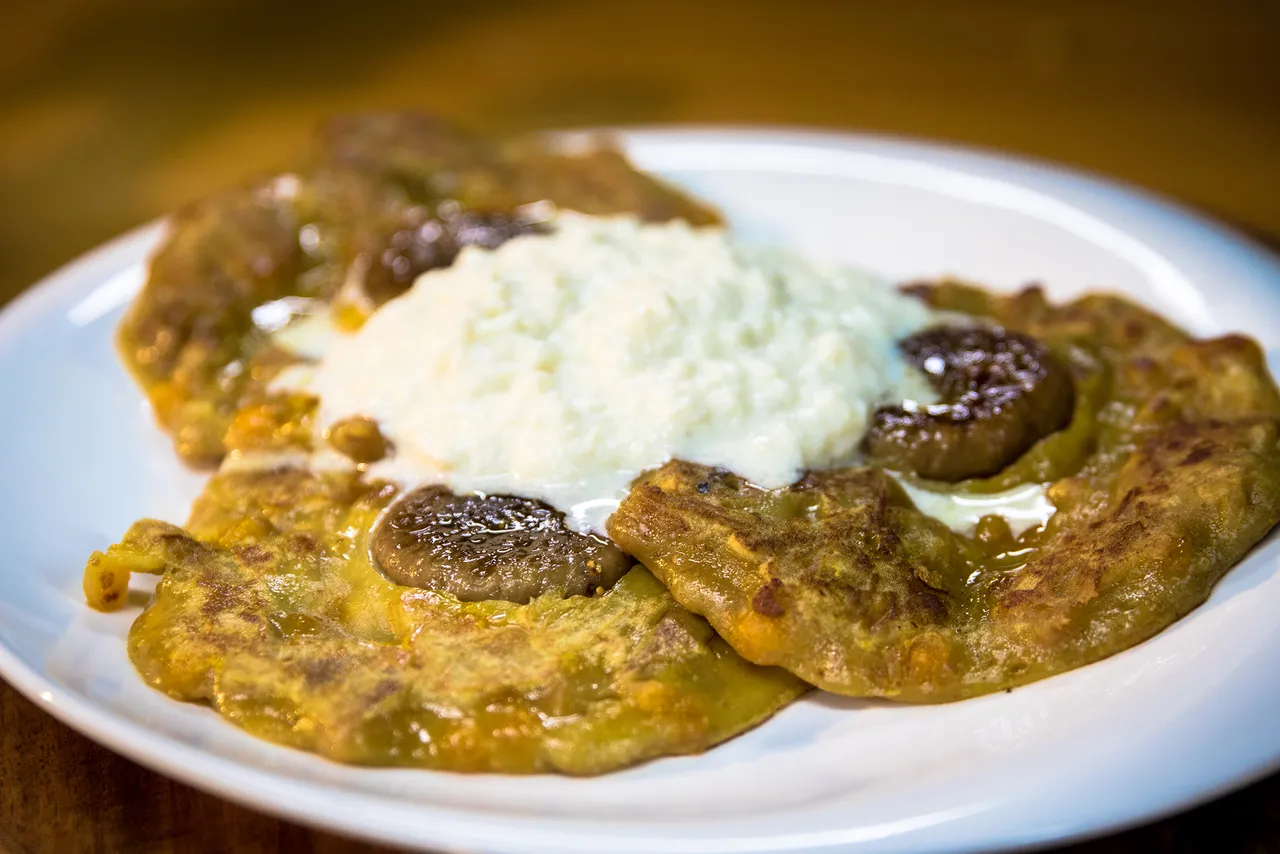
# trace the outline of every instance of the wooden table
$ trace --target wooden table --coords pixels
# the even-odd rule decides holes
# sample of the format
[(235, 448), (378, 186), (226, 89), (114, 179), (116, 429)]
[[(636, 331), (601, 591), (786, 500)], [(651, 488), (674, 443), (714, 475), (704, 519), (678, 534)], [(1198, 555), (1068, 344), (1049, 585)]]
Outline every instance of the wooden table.
[[(1186, 0), (1122, 3), (1105, 0), (901, 0), (891, 3), (703, 3), (675, 0), (617, 3), (314, 2), (304, 5), (243, 0), (41, 0), (6, 4), (0, 31), (0, 302), (86, 248), (210, 190), (286, 160), (318, 116), (342, 110), (409, 106), (429, 109), (491, 130), (620, 123), (794, 124), (926, 136), (1058, 160), (1161, 191), (1280, 244), (1280, 2), (1265, 0), (1210, 4)], [(373, 851), (231, 805), (150, 773), (73, 733), (0, 684), (0, 851)], [(1081, 851), (1258, 852), (1280, 850), (1280, 777), (1184, 815), (1077, 849)]]

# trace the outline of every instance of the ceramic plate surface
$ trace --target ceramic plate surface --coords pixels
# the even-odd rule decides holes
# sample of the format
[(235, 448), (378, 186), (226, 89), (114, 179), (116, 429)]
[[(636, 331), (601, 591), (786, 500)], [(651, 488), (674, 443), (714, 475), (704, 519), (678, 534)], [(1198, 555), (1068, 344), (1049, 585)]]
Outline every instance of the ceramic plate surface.
[[(1179, 809), (1256, 778), (1280, 765), (1280, 619), (1280, 542), (1273, 536), (1227, 575), (1207, 604), (1153, 640), (1103, 662), (1013, 691), (948, 705), (907, 707), (811, 694), (760, 727), (701, 756), (665, 759), (596, 779), (526, 778), (350, 768), (255, 740), (201, 707), (179, 704), (144, 686), (125, 658), (124, 637), (137, 609), (105, 616), (83, 606), (79, 580), (86, 555), (113, 542), (138, 517), (152, 515), (181, 522), (204, 477), (181, 468), (112, 350), (112, 333), (124, 305), (142, 281), (146, 256), (163, 232), (158, 224), (127, 235), (59, 271), (0, 314), (0, 447), (5, 473), (0, 498), (0, 674), (47, 711), (116, 751), (173, 777), (259, 809), (362, 837), (429, 849), (532, 854), (575, 852), (958, 851), (1058, 841), (1112, 830)], [(635, 160), (722, 207), (739, 235), (870, 268), (897, 279), (952, 273), (1007, 289), (1040, 279), (1057, 300), (1097, 287), (1119, 291), (1199, 333), (1243, 331), (1264, 344), (1274, 372), (1280, 355), (1280, 267), (1266, 254), (1213, 224), (1134, 191), (1051, 168), (971, 152), (871, 137), (745, 131), (678, 130), (625, 133), (621, 138)]]

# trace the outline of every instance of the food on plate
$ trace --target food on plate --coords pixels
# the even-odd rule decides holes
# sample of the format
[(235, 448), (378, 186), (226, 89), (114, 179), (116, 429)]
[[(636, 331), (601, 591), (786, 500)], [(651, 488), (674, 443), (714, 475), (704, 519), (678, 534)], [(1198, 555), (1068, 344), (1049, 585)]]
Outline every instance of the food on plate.
[(403, 483), (444, 483), (457, 493), (510, 494), (543, 501), (567, 514), (569, 525), (603, 534), (603, 523), (638, 473), (676, 458), (726, 466), (759, 483), (781, 486), (793, 482), (807, 467), (830, 466), (855, 452), (874, 409), (910, 398), (927, 402), (936, 395), (927, 378), (900, 353), (896, 341), (935, 323), (937, 312), (874, 277), (782, 251), (741, 244), (720, 228), (695, 228), (684, 222), (645, 223), (633, 216), (590, 217), (569, 213), (549, 218), (547, 233), (513, 240), (494, 250), (464, 253), (452, 266), (423, 275), (410, 292), (387, 304), (352, 334), (337, 335), (310, 375), (296, 377), (296, 388), (316, 397), (311, 430), (330, 432), (354, 418), (370, 418), (393, 453), (369, 465), (369, 472)]
[[(596, 214), (625, 209), (634, 220), (714, 223), (715, 214), (631, 169), (615, 152), (559, 155), (528, 141), (501, 149), (415, 117), (373, 118), (331, 125), (315, 169), (195, 206), (174, 225), (120, 331), (125, 352), (185, 460), (223, 462), (194, 507), (186, 529), (147, 519), (85, 566), (85, 594), (95, 608), (120, 608), (132, 572), (162, 573), (154, 599), (129, 631), (129, 656), (148, 683), (178, 699), (206, 702), (252, 733), (344, 761), (473, 771), (599, 773), (660, 755), (697, 752), (755, 725), (810, 687), (783, 670), (748, 664), (601, 533), (568, 527), (563, 512), (532, 497), (451, 490), (436, 482), (412, 489), (368, 471), (403, 454), (376, 420), (358, 412), (325, 423), (307, 377), (326, 349), (355, 331), (418, 272), (452, 265), (463, 247), (491, 249), (517, 235), (549, 235), (561, 206)], [(387, 244), (410, 253), (412, 265), (399, 279), (378, 268)], [(282, 268), (274, 259), (292, 257), (290, 243), (328, 247)], [(368, 382), (338, 370), (337, 385)]]
[(511, 237), (538, 231), (550, 205), (592, 214), (629, 212), (651, 221), (678, 218), (698, 225), (718, 221), (715, 213), (632, 168), (618, 153), (605, 147), (564, 155), (533, 138), (501, 142), (475, 137), (424, 115), (394, 114), (350, 117), (327, 122), (315, 139), (309, 156), (299, 169), (223, 192), (189, 206), (171, 218), (167, 238), (151, 261), (148, 281), (120, 326), (119, 343), (124, 359), (146, 391), (157, 416), (185, 461), (214, 465), (226, 452), (225, 436), (238, 410), (263, 398), (267, 384), (285, 367), (306, 357), (270, 334), (300, 316), (320, 314), (354, 327), (380, 305), (406, 289), (422, 271), (448, 265), (465, 246), (495, 247)]
[(347, 762), (474, 771), (598, 774), (657, 756), (698, 752), (759, 723), (814, 685), (841, 694), (936, 703), (1008, 688), (1094, 661), (1147, 639), (1203, 601), (1218, 578), (1280, 520), (1280, 397), (1256, 345), (1238, 336), (1200, 341), (1120, 297), (1092, 296), (1053, 306), (1037, 288), (1000, 296), (953, 280), (898, 288), (868, 273), (735, 240), (710, 209), (642, 174), (607, 148), (572, 154), (548, 141), (484, 141), (420, 116), (341, 119), (326, 126), (303, 168), (192, 206), (177, 217), (119, 331), (123, 351), (184, 461), (218, 466), (183, 527), (145, 519), (85, 566), (84, 593), (94, 608), (120, 608), (133, 572), (161, 575), (153, 599), (129, 630), (129, 656), (148, 683), (178, 699), (205, 702), (253, 734)]
[[(1015, 686), (1100, 659), (1149, 638), (1205, 600), (1215, 582), (1280, 520), (1280, 399), (1256, 344), (1237, 336), (1199, 341), (1117, 297), (1090, 296), (1062, 306), (1049, 305), (1037, 288), (1002, 297), (954, 281), (914, 290), (934, 308), (960, 312), (990, 324), (982, 329), (926, 333), (904, 345), (914, 360), (923, 351), (945, 400), (918, 413), (878, 412), (868, 440), (871, 464), (812, 472), (783, 489), (762, 489), (727, 471), (675, 461), (641, 477), (607, 525), (612, 539), (652, 571), (684, 606), (706, 618), (748, 660), (785, 667), (821, 688), (843, 694), (925, 702), (951, 700)], [(1003, 517), (1002, 499), (1041, 490), (1051, 512), (1019, 533)], [(994, 408), (978, 400), (957, 415), (957, 400), (990, 393), (994, 387), (1003, 401)], [(917, 473), (952, 482), (974, 460), (975, 476), (955, 483), (920, 480)], [(1068, 420), (1056, 409), (1072, 406)]]
[[(575, 579), (535, 597), (517, 573), (514, 588), (486, 591), (492, 597), (472, 602), (435, 583), (424, 588), (398, 584), (380, 572), (369, 548), (370, 531), (397, 495), (396, 487), (344, 472), (315, 473), (292, 468), (216, 474), (196, 503), (186, 529), (151, 520), (136, 523), (122, 541), (90, 561), (85, 583), (90, 589), (127, 584), (129, 571), (163, 572), (153, 600), (129, 631), (129, 655), (146, 682), (177, 699), (207, 702), (231, 721), (260, 737), (352, 763), (514, 773), (599, 774), (658, 755), (697, 752), (756, 724), (809, 687), (783, 670), (748, 664), (715, 635), (705, 620), (688, 612), (641, 566), (600, 578), (597, 593), (581, 595)], [(478, 562), (454, 564), (453, 576), (485, 580), (483, 560), (508, 560), (502, 536), (444, 547), (464, 549)], [(525, 541), (533, 567), (554, 566), (568, 549), (560, 542), (538, 552), (535, 535)], [(482, 515), (484, 500), (469, 497), (468, 515)], [(544, 539), (563, 539), (563, 531), (551, 531)], [(439, 515), (431, 524), (449, 527)]]

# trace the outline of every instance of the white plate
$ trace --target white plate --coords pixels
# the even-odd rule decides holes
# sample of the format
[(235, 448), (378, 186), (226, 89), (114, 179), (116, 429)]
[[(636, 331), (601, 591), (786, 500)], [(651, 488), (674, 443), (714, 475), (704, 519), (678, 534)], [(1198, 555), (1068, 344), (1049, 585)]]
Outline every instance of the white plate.
[[(85, 557), (147, 514), (181, 521), (203, 478), (181, 469), (112, 351), (111, 333), (161, 229), (152, 225), (74, 262), (19, 299), (0, 316), (0, 439), (6, 476), (0, 502), (0, 673), (50, 713), (115, 750), (166, 774), (240, 802), (305, 822), (390, 843), (485, 852), (690, 852), (967, 850), (1062, 840), (1123, 827), (1203, 800), (1280, 766), (1280, 619), (1280, 541), (1273, 537), (1226, 577), (1207, 604), (1155, 639), (1101, 663), (1015, 691), (950, 705), (903, 707), (811, 694), (763, 726), (699, 757), (666, 759), (597, 779), (521, 778), (348, 768), (254, 740), (201, 707), (176, 703), (143, 686), (126, 660), (123, 639), (135, 612), (100, 615), (83, 606), (78, 582)], [(1058, 299), (1095, 285), (1123, 292), (1200, 332), (1246, 331), (1275, 353), (1280, 337), (1280, 269), (1271, 258), (1212, 224), (1135, 192), (1061, 171), (981, 154), (877, 138), (765, 132), (661, 131), (625, 134), (633, 158), (722, 206), (740, 233), (906, 277), (953, 272), (1006, 288), (1041, 278)]]

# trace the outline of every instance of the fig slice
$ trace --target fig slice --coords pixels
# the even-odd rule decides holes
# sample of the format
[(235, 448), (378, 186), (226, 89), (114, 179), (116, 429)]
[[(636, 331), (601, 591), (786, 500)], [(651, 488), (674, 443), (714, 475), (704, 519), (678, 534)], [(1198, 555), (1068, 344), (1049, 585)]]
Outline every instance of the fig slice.
[(523, 604), (545, 594), (566, 598), (577, 595), (592, 595), (611, 588), (632, 565), (632, 560), (604, 537), (572, 531), (565, 525), (563, 514), (540, 501), (505, 495), (456, 494), (443, 486), (426, 486), (411, 492), (391, 507), (373, 532), (370, 550), (382, 574), (399, 584), (451, 594), (462, 601), (503, 600)]
[(1023, 455), (1038, 440), (1069, 425), (1074, 405), (1074, 387), (1068, 366), (1034, 338), (998, 327), (934, 327), (903, 340), (899, 346), (909, 362), (926, 374), (943, 401), (935, 404), (907, 403), (877, 410), (864, 443), (864, 451), (875, 464), (933, 480), (952, 482), (994, 475)]

